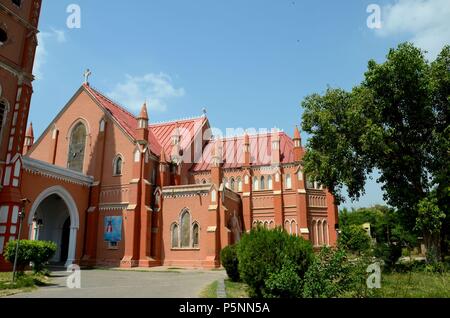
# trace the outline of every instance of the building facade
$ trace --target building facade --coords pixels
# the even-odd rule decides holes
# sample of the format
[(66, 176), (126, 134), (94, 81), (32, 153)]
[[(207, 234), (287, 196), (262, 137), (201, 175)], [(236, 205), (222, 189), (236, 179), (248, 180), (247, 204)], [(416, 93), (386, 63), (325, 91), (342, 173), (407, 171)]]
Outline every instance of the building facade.
[[(33, 79), (32, 72), (37, 42), (38, 24), (41, 6), (41, 0), (0, 0), (0, 7), (0, 255), (3, 250), (3, 246), (9, 241), (17, 238), (18, 233), (19, 213), (22, 208), (24, 198), (21, 191), (22, 181), (22, 154), (27, 124)], [(6, 266), (1, 256), (0, 258), (0, 270)]]
[[(195, 118), (159, 123), (151, 123), (145, 103), (137, 117), (85, 82), (75, 93), (39, 138), (35, 140), (32, 124), (26, 127), (32, 89), (32, 68), (37, 41), (36, 37), (41, 1), (1, 0), (0, 5), (0, 229), (0, 270), (7, 270), (11, 267), (1, 256), (7, 243), (19, 236), (23, 239), (54, 241), (58, 249), (52, 261), (56, 263), (125, 267), (176, 266), (211, 268), (220, 266), (220, 249), (238, 241), (243, 233), (258, 225), (269, 228), (282, 227), (291, 234), (311, 240), (314, 246), (336, 245), (337, 207), (331, 194), (315, 182), (309, 181), (303, 171), (302, 160), (304, 154), (299, 129), (295, 129), (292, 138), (285, 133), (274, 130), (269, 133), (244, 133), (240, 136), (229, 138), (214, 137), (206, 114)], [(19, 222), (23, 229), (19, 235)]]
[(24, 143), (22, 166), (21, 196), (31, 201), (25, 207), (22, 238), (57, 242), (58, 249), (53, 261), (89, 265), (132, 267), (144, 267), (161, 265), (212, 268), (220, 266), (220, 250), (227, 245), (237, 242), (243, 233), (258, 225), (269, 228), (282, 227), (290, 233), (311, 240), (315, 246), (334, 245), (336, 241), (337, 208), (332, 194), (314, 182), (309, 182), (303, 172), (302, 161), (304, 152), (299, 131), (296, 127), (292, 138), (283, 132), (275, 131), (262, 134), (246, 134), (231, 138), (214, 137), (206, 114), (195, 118), (154, 124), (150, 121), (145, 103), (139, 115), (135, 116), (85, 82), (78, 90), (39, 138), (35, 142), (32, 126), (28, 128)]

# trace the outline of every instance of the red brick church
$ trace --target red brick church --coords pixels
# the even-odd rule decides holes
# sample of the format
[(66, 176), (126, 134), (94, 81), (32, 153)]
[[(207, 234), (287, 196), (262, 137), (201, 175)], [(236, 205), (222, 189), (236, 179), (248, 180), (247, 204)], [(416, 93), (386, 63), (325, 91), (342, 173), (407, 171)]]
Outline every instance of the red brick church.
[[(57, 263), (133, 267), (143, 267), (163, 265), (212, 268), (220, 266), (220, 249), (238, 241), (242, 233), (259, 224), (268, 228), (283, 227), (290, 233), (311, 240), (315, 246), (336, 244), (337, 207), (331, 194), (315, 182), (310, 182), (303, 172), (302, 159), (304, 153), (299, 130), (295, 129), (292, 137), (275, 129), (268, 133), (244, 133), (239, 137), (223, 138), (213, 136), (210, 123), (205, 113), (196, 118), (176, 120), (164, 123), (153, 123), (144, 104), (139, 115), (134, 115), (90, 85), (87, 72), (85, 82), (50, 123), (41, 136), (35, 140), (31, 123), (25, 131), (31, 95), (32, 70), (40, 5), (40, 0), (26, 1), (17, 6), (16, 1), (0, 0), (0, 121), (1, 126), (0, 163), (0, 254), (8, 241), (17, 239), (21, 212), (24, 211), (21, 239), (54, 241), (59, 246), (53, 260)], [(10, 33), (15, 40), (1, 42), (2, 32)], [(9, 266), (0, 255), (0, 267), (5, 269)]]

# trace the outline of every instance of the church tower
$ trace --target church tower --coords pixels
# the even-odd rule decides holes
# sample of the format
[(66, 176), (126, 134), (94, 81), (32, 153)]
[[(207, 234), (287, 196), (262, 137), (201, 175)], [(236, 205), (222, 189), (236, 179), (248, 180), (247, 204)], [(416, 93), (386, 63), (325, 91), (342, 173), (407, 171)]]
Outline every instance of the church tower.
[(33, 77), (32, 72), (37, 44), (38, 23), (41, 9), (41, 0), (0, 0), (0, 269), (6, 269), (7, 265), (1, 256), (6, 243), (17, 238), (19, 225), (19, 213), (22, 208), (22, 195), (20, 189), (22, 166), (21, 158), (27, 126), (27, 122), (32, 91), (32, 85)]

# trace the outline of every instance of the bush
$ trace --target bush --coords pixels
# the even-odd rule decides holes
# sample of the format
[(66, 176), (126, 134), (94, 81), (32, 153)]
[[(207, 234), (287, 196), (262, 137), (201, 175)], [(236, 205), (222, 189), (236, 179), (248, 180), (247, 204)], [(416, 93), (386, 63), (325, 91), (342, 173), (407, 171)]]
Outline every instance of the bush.
[(275, 298), (300, 298), (302, 295), (302, 290), (303, 282), (296, 271), (296, 266), (291, 261), (287, 260), (283, 264), (281, 270), (278, 272), (270, 274), (269, 278), (265, 281), (266, 287), (264, 291), (264, 297)]
[(306, 298), (323, 298), (346, 297), (361, 297), (365, 296), (369, 293), (366, 282), (367, 275), (366, 270), (369, 263), (365, 258), (361, 257), (355, 260), (348, 260), (345, 250), (335, 250), (325, 247), (319, 253), (305, 275), (303, 291), (302, 295)]
[(240, 280), (238, 265), (239, 263), (237, 253), (237, 246), (235, 245), (230, 245), (221, 250), (221, 262), (226, 271), (227, 274), (231, 281), (235, 282), (239, 282)]
[[(35, 273), (40, 272), (45, 268), (45, 266), (55, 253), (57, 248), (56, 244), (52, 242), (38, 241), (20, 240), (19, 245), (17, 263), (17, 267), (18, 271), (24, 271), (26, 267), (32, 264), (33, 270)], [(10, 241), (7, 245), (4, 254), (6, 260), (13, 264), (14, 263), (17, 241)]]
[(249, 286), (250, 296), (255, 297), (295, 297), (296, 293), (291, 294), (293, 287), (282, 288), (281, 283), (292, 278), (296, 284), (301, 284), (305, 273), (313, 259), (313, 251), (310, 242), (300, 237), (290, 235), (282, 229), (269, 230), (262, 228), (257, 228), (246, 234), (242, 238), (238, 246), (237, 251), (239, 262), (238, 268), (241, 279)]
[(339, 237), (339, 246), (350, 251), (359, 253), (368, 251), (371, 246), (371, 239), (367, 233), (362, 226), (356, 225), (350, 225), (348, 226), (344, 226)]

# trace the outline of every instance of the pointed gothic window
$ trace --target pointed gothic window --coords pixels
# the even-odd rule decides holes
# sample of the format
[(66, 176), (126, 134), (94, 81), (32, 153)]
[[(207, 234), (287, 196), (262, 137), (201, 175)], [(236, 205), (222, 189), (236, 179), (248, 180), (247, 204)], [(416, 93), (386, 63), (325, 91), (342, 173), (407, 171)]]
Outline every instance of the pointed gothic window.
[(230, 183), (230, 189), (233, 191), (235, 191), (235, 179), (233, 178), (231, 178)]
[(242, 192), (242, 181), (240, 177), (237, 179), (237, 190), (238, 192)]
[(199, 225), (195, 223), (193, 226), (192, 232), (193, 238), (193, 248), (198, 248), (199, 246)]
[(0, 133), (2, 132), (3, 126), (4, 126), (6, 121), (6, 117), (8, 109), (7, 105), (5, 101), (0, 101)]
[(122, 175), (122, 171), (123, 161), (122, 157), (119, 155), (115, 157), (114, 164), (114, 176), (118, 176)]
[(82, 172), (83, 170), (83, 164), (84, 160), (86, 139), (87, 135), (86, 128), (84, 124), (80, 122), (74, 127), (71, 133), (70, 140), (69, 153), (68, 164), (68, 168), (75, 171)]
[(270, 176), (268, 176), (268, 180), (267, 181), (268, 185), (268, 189), (271, 190), (273, 189), (273, 184), (272, 177)]
[(291, 189), (292, 187), (291, 175), (290, 174), (286, 174), (285, 180), (286, 184), (285, 187), (286, 185), (286, 189)]
[(258, 191), (259, 189), (259, 181), (257, 177), (255, 176), (253, 179), (253, 189), (254, 191)]
[(265, 190), (265, 177), (263, 176), (261, 176), (260, 188), (261, 190)]
[(191, 240), (190, 237), (191, 224), (190, 219), (191, 221), (190, 215), (188, 211), (186, 211), (182, 214), (181, 219), (181, 238), (181, 246), (182, 248), (186, 248), (190, 247)]
[(179, 247), (179, 229), (177, 224), (173, 224), (172, 227), (172, 248), (176, 248)]

